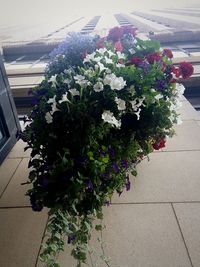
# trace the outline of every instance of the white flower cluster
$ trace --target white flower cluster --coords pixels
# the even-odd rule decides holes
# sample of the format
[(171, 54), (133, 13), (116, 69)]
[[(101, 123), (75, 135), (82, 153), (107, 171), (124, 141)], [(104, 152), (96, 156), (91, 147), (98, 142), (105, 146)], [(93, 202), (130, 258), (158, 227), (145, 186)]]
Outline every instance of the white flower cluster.
[(116, 128), (120, 128), (121, 126), (121, 120), (117, 120), (114, 116), (113, 113), (108, 110), (105, 110), (102, 115), (102, 119), (106, 122), (107, 122), (112, 125), (116, 126)]
[(180, 99), (183, 94), (185, 90), (185, 88), (182, 84), (176, 83), (175, 92), (175, 96), (172, 103), (172, 101), (170, 101), (170, 108), (171, 114), (169, 118), (172, 123), (174, 123), (175, 119), (176, 120), (176, 124), (180, 125), (181, 123), (182, 125), (182, 121), (180, 117), (180, 113), (177, 118), (176, 115), (178, 111), (182, 105), (182, 101), (181, 103)]
[(130, 101), (130, 103), (134, 112), (137, 117), (137, 120), (141, 119), (140, 118), (141, 106), (145, 106), (144, 102), (145, 98), (146, 97), (141, 97), (143, 98), (137, 98), (132, 101)]
[(114, 90), (119, 90), (123, 89), (126, 85), (126, 81), (124, 81), (123, 77), (118, 77), (113, 73), (109, 74), (107, 74), (104, 79), (104, 81), (103, 79), (104, 85), (110, 85), (111, 89)]

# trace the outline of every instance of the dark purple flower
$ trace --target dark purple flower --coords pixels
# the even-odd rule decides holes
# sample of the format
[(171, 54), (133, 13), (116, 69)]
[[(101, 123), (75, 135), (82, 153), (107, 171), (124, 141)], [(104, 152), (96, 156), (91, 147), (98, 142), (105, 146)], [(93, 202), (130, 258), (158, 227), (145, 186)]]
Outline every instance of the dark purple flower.
[(107, 201), (104, 203), (108, 206), (112, 205), (111, 204), (111, 201)]
[(117, 191), (117, 192), (119, 195), (120, 197), (123, 191)]
[(38, 212), (42, 210), (43, 208), (42, 204), (38, 201), (37, 202), (36, 195), (33, 193), (32, 195), (31, 193), (30, 200), (32, 206), (32, 210), (34, 211), (38, 211)]
[(118, 173), (120, 170), (118, 165), (115, 161), (112, 165), (113, 168), (116, 173)]
[(111, 158), (114, 158), (115, 154), (115, 150), (110, 146), (108, 148), (108, 152)]
[(157, 83), (157, 87), (161, 90), (165, 89), (167, 86), (166, 82), (163, 80), (158, 80)]
[(126, 179), (127, 177), (126, 190), (129, 191), (131, 187), (131, 183), (129, 177), (129, 175), (127, 175)]
[(39, 103), (39, 99), (35, 97), (33, 97), (32, 102), (33, 105), (37, 105)]
[(126, 160), (122, 160), (122, 164), (125, 169), (128, 169), (128, 161)]
[(68, 240), (67, 243), (69, 244), (74, 240), (76, 239), (76, 235), (70, 235), (72, 236), (68, 236)]
[(89, 159), (88, 156), (81, 155), (77, 157), (76, 162), (81, 165), (86, 165), (87, 164)]
[(145, 74), (147, 74), (149, 72), (150, 68), (150, 64), (148, 62), (144, 61), (143, 61), (139, 63), (138, 62), (138, 67), (143, 68)]
[(99, 151), (100, 155), (103, 157), (107, 156), (106, 155), (106, 152), (102, 150), (104, 149), (100, 148)]
[(88, 189), (93, 190), (94, 190), (94, 188), (93, 184), (91, 180), (89, 180), (87, 185)]

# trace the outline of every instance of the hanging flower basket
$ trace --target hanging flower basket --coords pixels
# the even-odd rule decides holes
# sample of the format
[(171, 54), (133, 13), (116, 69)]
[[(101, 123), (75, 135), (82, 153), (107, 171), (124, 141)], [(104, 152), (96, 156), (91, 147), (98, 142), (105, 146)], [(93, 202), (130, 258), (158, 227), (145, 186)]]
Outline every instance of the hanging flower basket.
[[(35, 105), (30, 116), (31, 122), (21, 136), (32, 150), (29, 165), (31, 169), (29, 176), (32, 187), (27, 193), (34, 211), (40, 211), (45, 207), (49, 208), (49, 220), (48, 231), (49, 235), (40, 258), (50, 266), (59, 266), (55, 259), (58, 252), (64, 249), (66, 245), (62, 236), (67, 236), (72, 246), (72, 254), (78, 262), (78, 266), (87, 261), (87, 250), (94, 218), (103, 218), (102, 208), (111, 203), (112, 196), (115, 192), (119, 194), (131, 188), (131, 175), (136, 176), (136, 165), (148, 154), (165, 146), (166, 137), (170, 137), (174, 135), (173, 124), (181, 122), (177, 110), (180, 105), (179, 97), (183, 94), (184, 87), (176, 81), (180, 77), (187, 79), (193, 74), (193, 68), (191, 64), (184, 62), (175, 67), (172, 63), (173, 53), (167, 49), (161, 50), (158, 41), (144, 40), (137, 39), (135, 29), (128, 27), (114, 27), (105, 38), (87, 36), (75, 33), (69, 35), (64, 43), (52, 53), (51, 60), (46, 71), (45, 78), (38, 87), (33, 90)], [(95, 225), (97, 230), (101, 229), (101, 225)]]

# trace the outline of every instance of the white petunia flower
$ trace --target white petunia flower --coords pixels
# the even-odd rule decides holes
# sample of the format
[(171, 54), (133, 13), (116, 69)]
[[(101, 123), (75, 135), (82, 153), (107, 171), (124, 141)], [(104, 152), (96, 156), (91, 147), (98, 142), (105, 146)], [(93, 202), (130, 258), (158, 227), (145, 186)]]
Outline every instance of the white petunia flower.
[(70, 79), (65, 79), (63, 82), (63, 83), (68, 84), (70, 84)]
[(109, 55), (109, 57), (113, 57), (111, 56), (116, 55), (110, 50), (107, 51)]
[(99, 81), (93, 86), (95, 87), (93, 87), (95, 92), (98, 92), (103, 91), (104, 87), (103, 83)]
[(163, 95), (159, 94), (158, 93), (155, 97), (155, 99), (159, 101), (159, 100), (163, 98)]
[(140, 116), (141, 108), (139, 108), (137, 112), (135, 112), (136, 117), (137, 115), (137, 120), (141, 119), (140, 118)]
[(49, 98), (49, 100), (47, 102), (48, 104), (52, 104), (56, 102), (56, 96), (55, 94), (53, 98)]
[(137, 116), (138, 118), (141, 110), (141, 108), (139, 107), (144, 106), (145, 106), (143, 102), (144, 102), (145, 98), (146, 97), (141, 97), (143, 98), (137, 98), (132, 101), (130, 101), (130, 102), (132, 106), (133, 111), (137, 113), (135, 113)]
[(113, 115), (113, 113), (108, 110), (105, 110), (102, 115), (102, 119), (106, 122), (107, 122), (112, 125), (116, 126), (116, 128), (120, 128), (121, 126), (121, 121), (116, 119)]
[(117, 62), (116, 67), (121, 68), (126, 66), (123, 64), (118, 63)]
[(48, 124), (52, 123), (53, 119), (52, 115), (48, 112), (47, 112), (45, 116), (46, 121)]
[(76, 75), (75, 77), (74, 75), (75, 82), (81, 86), (85, 86), (89, 84), (88, 80), (85, 79), (85, 76), (81, 75)]
[(95, 65), (95, 69), (99, 69), (100, 71), (101, 72), (108, 69), (109, 68), (107, 68), (100, 62), (99, 62)]
[(85, 76), (81, 75), (75, 75), (74, 78), (76, 81), (81, 81), (85, 79)]
[(115, 101), (118, 107), (119, 108), (117, 109), (122, 111), (126, 109), (126, 102), (123, 100), (119, 98), (115, 97)]
[(176, 89), (178, 93), (179, 97), (184, 94), (185, 88), (183, 85), (183, 84), (176, 83)]
[(69, 91), (72, 95), (73, 96), (79, 96), (80, 95), (79, 91), (75, 88), (71, 89), (69, 89)]
[(113, 64), (113, 60), (107, 57), (103, 58), (105, 59), (106, 64)]
[(67, 94), (69, 93), (66, 93), (62, 95), (62, 99), (60, 100), (59, 101), (60, 105), (62, 102), (70, 102), (68, 98), (67, 99)]
[(83, 61), (83, 63), (90, 62), (92, 60), (94, 60), (95, 53), (94, 52), (90, 54), (87, 54)]
[(52, 76), (51, 77), (48, 81), (48, 82), (52, 82), (52, 85), (55, 86), (56, 86), (57, 82), (56, 78), (57, 76), (57, 74), (56, 74)]
[(104, 53), (108, 50), (105, 48), (101, 48), (97, 50), (98, 53), (102, 55), (104, 55)]
[(119, 90), (123, 89), (126, 85), (126, 81), (124, 81), (122, 77), (117, 77), (111, 81), (110, 86), (112, 90)]
[(125, 59), (125, 54), (124, 54), (119, 51), (117, 51), (117, 55), (119, 59)]
[(110, 85), (112, 81), (112, 80), (116, 78), (115, 74), (111, 73), (112, 74), (107, 74), (104, 79), (104, 81), (103, 79), (104, 85)]

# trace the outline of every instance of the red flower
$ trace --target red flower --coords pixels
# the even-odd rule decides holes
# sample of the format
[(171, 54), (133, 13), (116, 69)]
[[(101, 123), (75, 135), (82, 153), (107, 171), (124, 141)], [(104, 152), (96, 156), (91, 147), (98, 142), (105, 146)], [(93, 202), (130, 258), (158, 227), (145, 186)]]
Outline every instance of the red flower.
[(141, 58), (140, 58), (136, 56), (132, 58), (131, 58), (130, 62), (132, 63), (130, 64), (133, 64), (137, 66), (139, 66), (137, 65), (143, 61)]
[(105, 48), (105, 42), (104, 44), (105, 38), (106, 37), (103, 37), (98, 40), (97, 41), (96, 45), (98, 49), (103, 48)]
[(152, 64), (156, 61), (157, 62), (161, 60), (162, 58), (160, 54), (161, 53), (156, 52), (154, 53), (153, 53), (149, 55), (147, 55), (147, 58), (146, 56), (148, 62), (151, 64)]
[(133, 26), (125, 26), (121, 27), (123, 28), (123, 34), (130, 34), (134, 36), (136, 36), (136, 30), (138, 29), (131, 27)]
[(118, 41), (115, 43), (115, 47), (117, 51), (122, 52), (123, 48), (121, 43), (122, 42)]
[(163, 139), (160, 139), (160, 141), (156, 143), (153, 144), (153, 148), (156, 150), (158, 150), (164, 147), (165, 147), (165, 143), (166, 143), (165, 139), (161, 138)]
[(181, 74), (184, 80), (185, 79), (189, 79), (192, 74), (193, 74), (194, 70), (194, 69), (191, 63), (185, 62), (181, 62), (179, 68)]
[(171, 69), (174, 74), (175, 74), (176, 78), (179, 78), (181, 74), (180, 71), (180, 69), (178, 68), (174, 68), (176, 67), (172, 66)]
[(123, 35), (123, 29), (120, 27), (115, 27), (111, 29), (110, 29), (107, 39), (109, 40), (113, 40), (111, 41), (116, 42), (120, 40), (120, 39)]
[(124, 62), (125, 64), (124, 59), (119, 59), (118, 63), (120, 64), (124, 64)]
[(169, 49), (164, 49), (163, 51), (163, 55), (167, 56), (169, 58), (173, 58), (173, 54), (171, 50)]
[(164, 62), (162, 68), (162, 71), (166, 71), (165, 70), (167, 66)]

